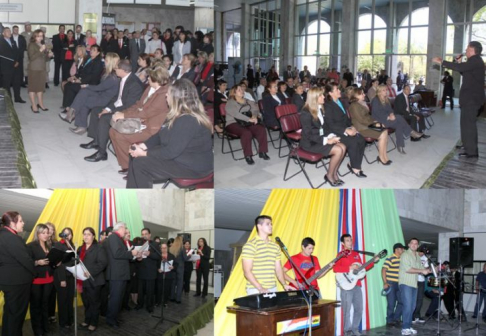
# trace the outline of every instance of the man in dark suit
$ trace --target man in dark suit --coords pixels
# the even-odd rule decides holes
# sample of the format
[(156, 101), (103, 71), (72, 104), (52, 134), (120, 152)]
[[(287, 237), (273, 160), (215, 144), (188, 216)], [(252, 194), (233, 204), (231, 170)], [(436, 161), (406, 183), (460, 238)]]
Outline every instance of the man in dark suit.
[(135, 104), (142, 94), (144, 89), (142, 82), (139, 79), (132, 71), (131, 65), (129, 59), (120, 61), (116, 70), (117, 76), (121, 79), (119, 93), (115, 96), (107, 107), (102, 107), (91, 109), (90, 121), (88, 129), (88, 136), (94, 139), (91, 143), (79, 145), (83, 148), (88, 149), (97, 149), (98, 151), (92, 155), (85, 157), (85, 161), (96, 162), (103, 160), (107, 160), (107, 154), (106, 150), (109, 138), (110, 123), (112, 116), (115, 112), (122, 111)]
[[(425, 122), (425, 118), (421, 115), (413, 113), (410, 105), (409, 96), (411, 92), (411, 87), (407, 84), (405, 84), (402, 93), (398, 95), (395, 99), (394, 104), (394, 113), (397, 115), (402, 115), (404, 118), (416, 132), (423, 133), (426, 128)], [(411, 141), (420, 141), (421, 138), (427, 139), (431, 136), (423, 134), (422, 137), (417, 139), (411, 138)]]
[(283, 74), (284, 80), (286, 83), (288, 79), (289, 78), (293, 78), (292, 66), (288, 64), (286, 72), (285, 70), (284, 72), (284, 76)]
[(287, 87), (286, 92), (286, 93), (291, 99), (295, 91), (294, 88), (294, 81), (293, 77), (288, 77), (286, 80)]
[(74, 37), (77, 43), (77, 45), (86, 45), (86, 37), (83, 33), (82, 35), (82, 27), (81, 25), (77, 25), (75, 31), (75, 33)]
[(311, 76), (310, 72), (308, 71), (308, 67), (306, 66), (304, 66), (304, 70), (303, 70), (299, 73), (300, 81), (302, 82), (304, 81), (304, 77), (306, 77), (306, 76), (310, 78)]
[[(34, 266), (34, 262), (28, 253), (26, 245), (18, 234), (23, 232), (24, 223), (20, 215), (15, 212), (7, 212), (2, 216), (9, 219), (5, 226), (0, 229), (0, 291), (2, 291), (4, 296), (5, 304), (3, 308), (2, 335), (22, 336), (22, 328), (28, 308), (32, 281), (36, 273)], [(14, 214), (18, 219), (15, 223), (11, 215)]]
[(433, 57), (432, 62), (440, 64), (444, 67), (460, 72), (463, 77), (463, 83), (460, 90), (459, 103), (461, 107), (461, 117), (460, 121), (462, 146), (465, 152), (459, 153), (459, 157), (472, 158), (478, 158), (478, 146), (477, 117), (478, 111), (485, 101), (484, 83), (485, 79), (485, 64), (481, 57), (482, 49), (481, 43), (476, 41), (470, 41), (466, 50), (467, 62), (461, 63), (462, 57), (456, 58), (456, 63), (444, 61), (439, 57)]
[(114, 51), (114, 52), (118, 54), (121, 60), (128, 59), (130, 58), (129, 40), (125, 37), (123, 31), (119, 31), (117, 37), (114, 37), (113, 41), (112, 39), (112, 47)]
[[(149, 313), (153, 313), (155, 289), (155, 283), (157, 276), (157, 270), (160, 264), (161, 257), (156, 249), (160, 249), (156, 243), (151, 241), (151, 234), (150, 229), (145, 228), (140, 231), (145, 242), (149, 242), (149, 247), (148, 256), (145, 258), (136, 258), (139, 264), (138, 271), (138, 303), (135, 309), (139, 310), (143, 308), (145, 301), (146, 303), (146, 308)], [(144, 300), (146, 295), (146, 301)]]
[(18, 69), (20, 65), (18, 55), (18, 48), (12, 43), (11, 36), (11, 31), (9, 27), (5, 27), (2, 34), (2, 37), (0, 37), (0, 70), (2, 74), (3, 78), (3, 88), (11, 95), (10, 87), (14, 84), (14, 90), (16, 95), (20, 96), (20, 81), (18, 84), (18, 89), (14, 83), (15, 82), (15, 74)]
[(128, 251), (124, 241), (125, 234), (127, 229), (126, 224), (122, 222), (118, 222), (113, 229), (113, 234), (109, 236), (103, 244), (105, 249), (108, 261), (108, 266), (105, 278), (111, 282), (109, 286), (110, 292), (108, 304), (108, 310), (106, 316), (106, 322), (110, 327), (119, 328), (119, 323), (116, 319), (121, 308), (122, 301), (126, 283), (130, 278), (130, 271), (129, 262), (133, 257), (138, 255), (137, 250)]
[(59, 85), (59, 78), (61, 73), (60, 69), (61, 69), (65, 51), (64, 52), (63, 45), (66, 38), (65, 29), (65, 25), (59, 25), (59, 33), (53, 36), (52, 41), (53, 45), (54, 61), (55, 66), (54, 73), (54, 85), (57, 86)]
[(350, 72), (349, 68), (346, 68), (346, 70), (344, 74), (343, 75), (343, 79), (346, 79), (349, 87), (350, 86), (354, 83), (354, 78), (353, 73)]
[(20, 97), (20, 87), (22, 83), (24, 76), (24, 53), (27, 48), (27, 43), (25, 37), (19, 34), (19, 27), (15, 25), (13, 28), (11, 40), (14, 49), (17, 48), (17, 56), (16, 60), (19, 62), (19, 66), (14, 69), (14, 76), (13, 85), (15, 102), (24, 103), (26, 102)]
[(146, 45), (145, 40), (141, 38), (140, 37), (140, 32), (136, 30), (133, 34), (133, 39), (129, 40), (129, 44), (130, 58), (132, 66), (132, 72), (136, 72), (139, 66), (138, 65), (138, 59), (140, 54), (145, 53)]

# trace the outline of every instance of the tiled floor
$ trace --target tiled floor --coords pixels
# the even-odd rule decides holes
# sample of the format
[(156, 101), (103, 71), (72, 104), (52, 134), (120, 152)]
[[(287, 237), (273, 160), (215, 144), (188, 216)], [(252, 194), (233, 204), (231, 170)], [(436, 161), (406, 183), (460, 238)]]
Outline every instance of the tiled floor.
[[(443, 159), (456, 144), (459, 138), (459, 109), (451, 110), (447, 108), (444, 110), (438, 109), (434, 115), (435, 125), (427, 133), (432, 137), (416, 142), (406, 141), (406, 155), (402, 155), (395, 150), (389, 153), (389, 157), (393, 162), (389, 167), (376, 163), (369, 165), (363, 160), (363, 170), (369, 178), (362, 179), (350, 174), (342, 178), (345, 182), (344, 188), (420, 188)], [(306, 188), (310, 187), (304, 176), (301, 174), (284, 183), (283, 178), (287, 158), (278, 158), (278, 153), (269, 142), (271, 160), (264, 161), (255, 156), (256, 165), (248, 166), (245, 161), (234, 161), (230, 154), (221, 154), (221, 139), (215, 137), (215, 188)], [(315, 185), (323, 183), (324, 168), (317, 169), (309, 164), (306, 169)], [(377, 150), (373, 147), (366, 150), (366, 154), (371, 159), (377, 158)], [(349, 161), (346, 157), (340, 169), (341, 173), (347, 173), (346, 163)], [(296, 172), (298, 166), (291, 162), (290, 171)], [(233, 141), (234, 146), (239, 146), (239, 142)], [(241, 157), (242, 151), (235, 153)], [(323, 185), (324, 189), (330, 185)], [(225, 144), (225, 150), (229, 147)]]

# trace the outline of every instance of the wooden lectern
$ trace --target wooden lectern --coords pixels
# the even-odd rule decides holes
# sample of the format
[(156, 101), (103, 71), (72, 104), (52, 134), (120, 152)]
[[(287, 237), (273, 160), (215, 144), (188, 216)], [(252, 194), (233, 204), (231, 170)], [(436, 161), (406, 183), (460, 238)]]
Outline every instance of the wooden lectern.
[[(290, 325), (295, 325), (306, 320), (308, 313), (308, 306), (289, 306), (258, 310), (237, 306), (233, 306), (227, 307), (228, 311), (236, 313), (236, 324), (237, 336), (274, 336), (284, 333), (289, 334), (284, 328), (289, 328)], [(327, 336), (334, 335), (334, 314), (335, 308), (339, 301), (325, 300), (319, 300), (312, 304), (313, 327), (311, 332), (315, 336)], [(290, 334), (296, 334), (303, 333), (304, 330), (291, 332)]]

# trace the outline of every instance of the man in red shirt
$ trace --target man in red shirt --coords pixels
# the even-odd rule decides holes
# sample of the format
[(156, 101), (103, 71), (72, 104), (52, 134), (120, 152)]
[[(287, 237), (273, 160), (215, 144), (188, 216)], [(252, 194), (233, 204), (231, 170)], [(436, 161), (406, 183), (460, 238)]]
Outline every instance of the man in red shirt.
[[(296, 266), (300, 269), (302, 274), (308, 279), (321, 269), (318, 258), (311, 255), (314, 251), (315, 243), (313, 239), (309, 237), (307, 237), (302, 240), (301, 249), (302, 247), (302, 252), (291, 257)], [(292, 283), (295, 288), (301, 288), (300, 282), (305, 284), (302, 278), (298, 272), (295, 272), (296, 279), (291, 278), (287, 273), (292, 269), (292, 266), (288, 260), (284, 266), (285, 277), (288, 282)], [(319, 290), (317, 279), (316, 278), (311, 284), (318, 292)], [(327, 272), (320, 275), (318, 279), (324, 276)], [(321, 297), (320, 292), (319, 293), (319, 297)]]
[[(344, 315), (344, 335), (362, 335), (359, 331), (359, 325), (361, 321), (363, 309), (363, 301), (361, 287), (361, 280), (358, 280), (356, 286), (350, 290), (345, 290), (341, 289), (341, 308)], [(346, 256), (337, 261), (333, 268), (334, 273), (347, 273), (360, 267), (360, 266), (354, 263), (364, 264), (361, 257), (356, 251), (353, 251), (353, 237), (349, 234), (343, 234), (340, 239), (344, 249), (351, 252)], [(351, 322), (351, 307), (354, 308), (353, 318)], [(371, 264), (365, 269), (367, 270), (374, 266)], [(379, 258), (380, 257), (375, 257), (375, 263)]]

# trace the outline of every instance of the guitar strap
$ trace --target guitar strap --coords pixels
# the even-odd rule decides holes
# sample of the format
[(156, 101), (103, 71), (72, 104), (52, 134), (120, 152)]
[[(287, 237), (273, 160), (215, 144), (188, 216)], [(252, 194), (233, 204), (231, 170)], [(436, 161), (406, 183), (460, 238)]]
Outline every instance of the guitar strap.
[(354, 250), (352, 250), (358, 253), (364, 254), (370, 256), (374, 257), (375, 255), (375, 253), (366, 251)]
[(310, 256), (313, 268), (315, 268), (314, 259), (312, 255)]

